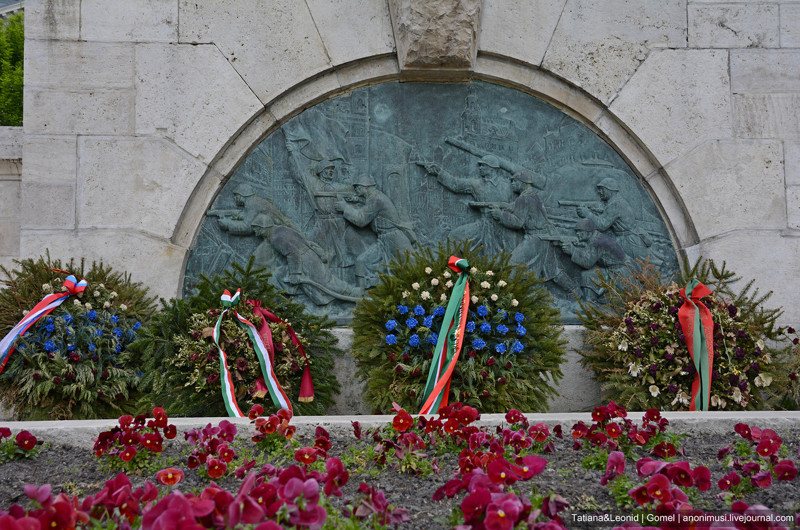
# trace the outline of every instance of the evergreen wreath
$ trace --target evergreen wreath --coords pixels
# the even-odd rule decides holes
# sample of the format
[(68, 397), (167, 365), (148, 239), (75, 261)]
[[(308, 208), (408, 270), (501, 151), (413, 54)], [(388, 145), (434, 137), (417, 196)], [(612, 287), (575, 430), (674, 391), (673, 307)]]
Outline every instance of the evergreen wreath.
[(102, 263), (93, 263), (87, 272), (84, 259), (78, 265), (74, 259), (65, 264), (58, 260), (51, 260), (48, 252), (47, 257), (14, 261), (17, 267), (12, 270), (0, 267), (6, 279), (1, 282), (6, 286), (0, 291), (0, 337), (4, 336), (45, 296), (61, 290), (65, 279), (70, 273), (87, 280), (88, 286), (82, 294), (69, 297), (49, 314), (41, 318), (15, 341), (15, 347), (0, 377), (0, 397), (14, 412), (19, 419), (31, 420), (52, 419), (79, 419), (115, 417), (126, 410), (135, 397), (140, 371), (132, 361), (128, 346), (135, 338), (137, 331), (154, 308), (154, 301), (140, 283), (132, 283), (129, 275), (116, 272)]
[(685, 410), (689, 409), (692, 383), (696, 373), (678, 317), (678, 312), (683, 302), (679, 292), (689, 279), (696, 278), (714, 292), (701, 301), (710, 310), (714, 324), (714, 356), (709, 410), (759, 410), (777, 407), (786, 394), (791, 375), (796, 373), (797, 357), (788, 334), (775, 324), (782, 313), (779, 309), (767, 309), (764, 305), (772, 292), (760, 296), (751, 279), (737, 294), (733, 290), (734, 284), (742, 279), (723, 264), (719, 267), (712, 260), (699, 260), (691, 267), (684, 262), (685, 273), (676, 282), (663, 279), (656, 268), (646, 261), (626, 275), (599, 276), (598, 285), (606, 290), (607, 306), (581, 305), (579, 318), (586, 327), (582, 364), (594, 371), (604, 393), (604, 399), (612, 400), (629, 410)]
[[(323, 415), (331, 405), (340, 387), (333, 370), (334, 357), (343, 354), (336, 346), (337, 341), (330, 331), (333, 321), (306, 313), (303, 305), (295, 303), (269, 283), (270, 275), (264, 268), (255, 268), (252, 256), (245, 266), (235, 263), (221, 274), (211, 278), (201, 275), (195, 294), (186, 299), (161, 300), (162, 310), (154, 315), (148, 327), (141, 330), (140, 337), (131, 347), (136, 352), (145, 373), (141, 380), (140, 388), (145, 395), (138, 405), (145, 410), (160, 405), (171, 416), (228, 416), (222, 399), (219, 369), (219, 353), (210, 334), (222, 310), (220, 296), (226, 290), (242, 289), (242, 302), (236, 310), (259, 329), (262, 317), (254, 315), (252, 308), (245, 300), (257, 300), (287, 324), (270, 323), (275, 347), (275, 373), (296, 415)], [(268, 396), (255, 397), (255, 381), (261, 374), (258, 361), (246, 333), (228, 316), (222, 322), (220, 344), (226, 353), (240, 409), (246, 412), (253, 404), (261, 404), (267, 411), (275, 408)], [(304, 361), (291, 341), (285, 325), (289, 324), (298, 336), (309, 359), (315, 394), (313, 402), (298, 401)]]
[(480, 249), (470, 251), (468, 242), (454, 243), (449, 241), (434, 251), (426, 248), (404, 253), (387, 265), (386, 272), (380, 275), (379, 282), (355, 308), (353, 319), (354, 340), (352, 353), (356, 360), (359, 377), (366, 382), (365, 397), (370, 406), (379, 411), (391, 411), (393, 402), (408, 410), (419, 410), (441, 324), (456, 275), (447, 266), (450, 255), (466, 258), (470, 262), (469, 283), (471, 299), (463, 346), (450, 385), (450, 401), (462, 402), (486, 412), (502, 412), (514, 408), (527, 411), (546, 411), (549, 399), (557, 395), (556, 386), (562, 376), (561, 365), (565, 354), (560, 315), (542, 281), (524, 267), (510, 264), (507, 252), (491, 258), (480, 254)]

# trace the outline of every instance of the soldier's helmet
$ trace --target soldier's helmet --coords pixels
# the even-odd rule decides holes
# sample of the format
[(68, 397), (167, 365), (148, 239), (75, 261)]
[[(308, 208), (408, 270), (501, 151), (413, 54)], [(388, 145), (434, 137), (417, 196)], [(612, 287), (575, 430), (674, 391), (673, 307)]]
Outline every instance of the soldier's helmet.
[(361, 186), (365, 187), (376, 186), (374, 179), (370, 175), (366, 174), (362, 174), (354, 181), (353, 186)]
[(251, 222), (251, 226), (256, 227), (268, 228), (269, 227), (275, 226), (275, 223), (269, 215), (261, 213), (254, 217), (254, 218)]
[(493, 168), (500, 168), (500, 161), (498, 157), (494, 155), (487, 155), (482, 157), (478, 163), (480, 165), (486, 165)]
[(331, 160), (323, 159), (325, 160), (320, 161), (317, 166), (317, 172), (316, 170), (317, 175), (321, 174), (324, 170), (330, 167), (331, 168), (335, 168), (335, 163)]
[(597, 185), (597, 187), (602, 187), (612, 191), (619, 191), (620, 189), (614, 178), (606, 177), (600, 181)]
[(234, 194), (239, 195), (243, 197), (248, 197), (254, 195), (255, 191), (253, 187), (250, 184), (244, 183), (236, 187), (233, 192)]

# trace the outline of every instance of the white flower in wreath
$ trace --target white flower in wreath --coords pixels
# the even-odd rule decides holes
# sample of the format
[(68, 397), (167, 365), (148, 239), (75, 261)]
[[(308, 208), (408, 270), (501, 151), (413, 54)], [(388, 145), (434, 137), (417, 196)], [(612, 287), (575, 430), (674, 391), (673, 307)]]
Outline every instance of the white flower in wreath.
[[(76, 299), (73, 300), (73, 305), (80, 306), (78, 305), (82, 305), (81, 304), (80, 300), (76, 298)], [(24, 312), (22, 313), (27, 314), (27, 312)]]
[(470, 270), (470, 274), (476, 274), (478, 271), (479, 270), (475, 267), (471, 267)]
[(755, 378), (754, 382), (757, 387), (761, 387), (763, 388), (767, 387), (771, 384), (773, 379), (771, 375), (761, 373)]
[(518, 300), (514, 299), (512, 299), (511, 304), (513, 307), (517, 307), (519, 303)]
[(642, 370), (642, 366), (637, 363), (630, 363), (629, 366), (629, 372), (631, 376), (636, 377), (640, 374)]
[(422, 294), (421, 292), (420, 296), (422, 300), (427, 300), (431, 297), (429, 292), (427, 291), (422, 291)]
[(490, 299), (493, 301), (497, 301), (498, 299), (498, 295), (496, 294), (491, 294)]
[(743, 396), (741, 390), (737, 387), (733, 389), (732, 400), (738, 404), (742, 402)]
[(127, 311), (128, 308), (126, 304), (121, 304), (119, 307), (122, 312)]
[(766, 364), (771, 364), (772, 360), (771, 355), (767, 354), (765, 354), (760, 358), (761, 362), (762, 362)]
[(485, 281), (484, 281), (480, 283), (480, 287), (484, 289), (489, 289), (491, 286), (489, 282)]
[(106, 301), (103, 305), (103, 307), (107, 309), (108, 308), (112, 305), (111, 304), (109, 301)]
[(505, 280), (501, 280), (497, 283), (498, 287), (502, 287), (500, 288), (507, 286), (507, 282), (503, 281)]
[(408, 291), (403, 291), (401, 295), (403, 299), (404, 298), (407, 298), (410, 294), (410, 292)]
[(449, 278), (451, 277), (451, 273), (449, 271), (445, 270), (445, 273), (444, 271), (443, 275), (445, 278)]
[(50, 283), (46, 283), (42, 285), (42, 291), (49, 294), (53, 292), (53, 287)]
[(654, 397), (657, 397), (660, 393), (659, 387), (656, 385), (650, 385), (649, 390), (650, 394)]
[(426, 267), (425, 269), (425, 273), (427, 274), (431, 274), (432, 272), (432, 268), (430, 267)]
[(474, 304), (477, 304), (478, 302), (478, 297), (473, 295), (471, 298), (471, 302)]
[(92, 310), (92, 305), (88, 302), (84, 304), (87, 310)]
[(413, 290), (419, 290), (420, 286), (421, 285), (417, 282), (413, 282), (411, 286)]
[(95, 298), (100, 297), (100, 292), (96, 290), (93, 293), (93, 295)]
[(118, 295), (118, 293), (114, 291), (112, 291), (109, 296), (110, 296), (111, 300), (112, 299), (116, 298)]
[(440, 283), (438, 278), (433, 278), (430, 283), (433, 286), (438, 286), (439, 284)]
[(440, 301), (444, 302), (445, 301), (447, 300), (447, 295), (443, 293), (440, 297)]
[(445, 287), (450, 288), (454, 287), (453, 286), (453, 282), (450, 280), (448, 280), (445, 285)]
[(623, 351), (627, 351), (628, 349), (628, 345), (627, 341), (623, 340), (624, 341), (621, 341), (617, 347), (618, 350)]
[(485, 272), (486, 276), (492, 276), (494, 275), (493, 271), (489, 270), (488, 270)]
[(762, 349), (762, 351), (765, 347), (765, 344), (763, 340), (764, 339), (759, 339), (756, 344), (757, 344), (758, 348)]
[(711, 406), (717, 408), (725, 408), (727, 404), (725, 400), (715, 395), (711, 397)]

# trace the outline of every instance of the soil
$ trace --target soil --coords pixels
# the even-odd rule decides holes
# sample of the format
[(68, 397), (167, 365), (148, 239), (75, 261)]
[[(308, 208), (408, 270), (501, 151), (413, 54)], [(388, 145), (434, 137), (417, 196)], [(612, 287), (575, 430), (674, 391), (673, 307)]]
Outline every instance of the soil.
[[(13, 503), (27, 504), (23, 489), (25, 484), (51, 484), (54, 493), (62, 491), (82, 497), (99, 491), (106, 480), (114, 477), (117, 472), (104, 469), (100, 460), (93, 455), (90, 447), (74, 447), (52, 443), (44, 445), (36, 458), (13, 461), (0, 465), (0, 509), (6, 509)], [(598, 528), (604, 525), (580, 523), (577, 514), (622, 513), (608, 488), (599, 483), (603, 472), (583, 469), (581, 462), (588, 452), (572, 450), (573, 441), (569, 434), (572, 425), (563, 425), (565, 439), (554, 438), (555, 452), (542, 455), (548, 462), (544, 472), (529, 481), (516, 483), (515, 490), (528, 495), (534, 490), (541, 494), (556, 493), (566, 499), (570, 506), (561, 513), (568, 528)], [(441, 473), (424, 476), (414, 476), (386, 467), (378, 472), (372, 465), (360, 472), (350, 467), (351, 475), (342, 499), (355, 499), (357, 486), (363, 481), (385, 492), (387, 500), (393, 505), (407, 509), (411, 521), (400, 528), (419, 529), (448, 528), (452, 510), (458, 508), (465, 494), (457, 495), (454, 499), (432, 500), (433, 493), (451, 478), (458, 464), (456, 453), (436, 456)], [(687, 454), (683, 458), (695, 465), (706, 465), (711, 471), (713, 488), (700, 494), (693, 505), (707, 513), (729, 513), (729, 507), (715, 496), (720, 493), (716, 482), (729, 471), (720, 465), (716, 455), (721, 448), (740, 438), (732, 432), (728, 435), (693, 431), (686, 432), (681, 442)], [(800, 477), (790, 482), (775, 482), (768, 488), (759, 490), (742, 500), (751, 505), (761, 504), (782, 515), (795, 514), (800, 503)], [(183, 482), (175, 487), (184, 492), (199, 493), (209, 482), (184, 464), (191, 447), (181, 441), (180, 433), (177, 438), (165, 444), (164, 459), (174, 459), (170, 465), (183, 469), (186, 476)], [(328, 454), (340, 457), (352, 449), (364, 452), (371, 442), (366, 435), (360, 442), (356, 440), (351, 432), (329, 430), (333, 446)], [(778, 432), (790, 452), (783, 457), (799, 462), (800, 424), (788, 431)], [(235, 494), (242, 481), (231, 475), (216, 482)], [(298, 432), (296, 438), (302, 446), (314, 444), (313, 432)], [(629, 459), (626, 463), (626, 473), (638, 484), (634, 462)], [(130, 477), (135, 486), (146, 480), (156, 482), (154, 474)]]

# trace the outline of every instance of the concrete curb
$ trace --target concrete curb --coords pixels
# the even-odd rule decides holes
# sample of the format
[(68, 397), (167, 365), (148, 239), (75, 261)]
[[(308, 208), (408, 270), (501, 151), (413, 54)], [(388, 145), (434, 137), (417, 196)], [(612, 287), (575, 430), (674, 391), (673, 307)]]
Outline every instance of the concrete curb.
[[(732, 433), (735, 425), (740, 422), (764, 428), (771, 428), (780, 433), (789, 429), (800, 429), (800, 411), (782, 412), (766, 411), (732, 412), (662, 412), (669, 421), (673, 431), (683, 432)], [(10, 428), (14, 433), (26, 429), (38, 438), (48, 442), (80, 447), (91, 447), (99, 433), (118, 424), (115, 418), (97, 420), (0, 422), (0, 426)], [(331, 431), (352, 431), (351, 421), (357, 421), (365, 429), (388, 424), (393, 416), (385, 415), (353, 415), (349, 416), (299, 416), (292, 419), (292, 424), (297, 427), (298, 435), (312, 433), (317, 426), (322, 426)], [(203, 427), (210, 423), (215, 426), (225, 418), (236, 425), (240, 435), (246, 435), (253, 430), (248, 419), (209, 417), (205, 418), (171, 418), (170, 423), (176, 425), (179, 432)], [(545, 423), (552, 426), (560, 423), (566, 431), (579, 421), (589, 424), (593, 421), (589, 412), (575, 413), (537, 413), (525, 414), (531, 423)], [(483, 414), (477, 426), (496, 426), (505, 422), (505, 414)], [(643, 416), (643, 412), (628, 412), (628, 418), (638, 423)]]

